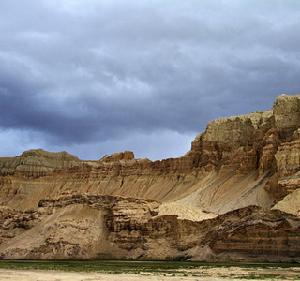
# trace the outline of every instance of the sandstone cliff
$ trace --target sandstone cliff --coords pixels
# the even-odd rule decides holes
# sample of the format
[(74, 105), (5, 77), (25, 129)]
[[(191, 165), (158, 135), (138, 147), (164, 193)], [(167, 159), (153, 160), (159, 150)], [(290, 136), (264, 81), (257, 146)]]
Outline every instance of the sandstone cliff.
[(299, 195), (300, 177), (300, 96), (289, 96), (283, 95), (278, 97), (271, 111), (251, 113), (246, 115), (219, 119), (209, 123), (205, 131), (195, 138), (188, 153), (181, 157), (155, 161), (135, 158), (133, 153), (128, 151), (103, 157), (99, 160), (83, 161), (65, 152), (52, 153), (41, 150), (30, 150), (17, 157), (0, 158), (0, 254), (2, 258), (93, 258), (190, 259), (219, 260), (235, 259), (252, 260), (300, 260), (300, 199)]

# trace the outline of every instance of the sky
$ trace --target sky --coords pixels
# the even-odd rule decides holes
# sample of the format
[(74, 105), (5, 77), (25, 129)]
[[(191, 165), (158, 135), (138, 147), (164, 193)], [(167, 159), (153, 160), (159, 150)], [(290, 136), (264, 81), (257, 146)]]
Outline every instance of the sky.
[(275, 97), (282, 93), (293, 94), (300, 93), (300, 0), (218, 0), (73, 0), (0, 0), (0, 156), (20, 155), (24, 150), (39, 148), (51, 151), (67, 151), (84, 159), (98, 159), (104, 155), (126, 150), (133, 150), (136, 156), (157, 159), (182, 155), (187, 152), (194, 137), (205, 128), (208, 121), (219, 117), (234, 115), (271, 108)]

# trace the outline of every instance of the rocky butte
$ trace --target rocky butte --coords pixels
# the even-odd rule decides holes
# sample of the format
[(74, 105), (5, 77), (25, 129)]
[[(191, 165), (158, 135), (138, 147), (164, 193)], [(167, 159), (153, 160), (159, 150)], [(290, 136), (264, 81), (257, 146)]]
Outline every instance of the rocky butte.
[(154, 162), (147, 159), (135, 159), (134, 154), (128, 151), (104, 157), (97, 161), (84, 161), (65, 152), (51, 153), (39, 149), (24, 152), (20, 157), (0, 157), (0, 258), (5, 259), (93, 259), (97, 258), (140, 259), (184, 259), (214, 261), (218, 260), (275, 261), (300, 261), (300, 96), (280, 95), (271, 110), (215, 120), (209, 123), (205, 131), (196, 137), (186, 155)]

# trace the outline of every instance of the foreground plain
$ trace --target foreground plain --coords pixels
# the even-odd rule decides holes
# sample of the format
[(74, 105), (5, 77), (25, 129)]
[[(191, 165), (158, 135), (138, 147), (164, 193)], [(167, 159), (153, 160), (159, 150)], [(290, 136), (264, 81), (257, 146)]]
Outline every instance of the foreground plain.
[(190, 262), (174, 262), (134, 261), (0, 261), (0, 281), (13, 280), (35, 281), (39, 280), (48, 281), (91, 281), (102, 280), (113, 281), (118, 280), (131, 281), (144, 280), (142, 281), (155, 280), (171, 280), (175, 281), (180, 280), (196, 281), (239, 280), (300, 280), (300, 264), (272, 264), (268, 263), (264, 264), (212, 263)]

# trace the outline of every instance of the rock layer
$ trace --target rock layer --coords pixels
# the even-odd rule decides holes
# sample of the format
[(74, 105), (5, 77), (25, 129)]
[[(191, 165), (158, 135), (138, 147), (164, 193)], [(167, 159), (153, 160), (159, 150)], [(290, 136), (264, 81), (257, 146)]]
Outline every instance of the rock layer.
[(111, 258), (224, 260), (228, 259), (284, 261), (289, 260), (299, 260), (300, 254), (299, 225), (300, 208), (299, 195), (300, 172), (300, 96), (283, 95), (278, 97), (271, 111), (251, 113), (246, 115), (219, 119), (209, 123), (205, 131), (195, 138), (188, 153), (181, 157), (155, 161), (135, 158), (132, 152), (127, 151), (103, 157), (99, 160), (84, 161), (65, 152), (51, 153), (39, 149), (24, 152), (21, 156), (0, 158), (0, 254), (2, 258)]
[(159, 203), (155, 201), (142, 200), (109, 196), (74, 195), (60, 198), (56, 200), (40, 200), (38, 210), (24, 213), (6, 209), (0, 213), (2, 223), (1, 234), (3, 238), (0, 252), (2, 258), (52, 259), (77, 258), (104, 258), (165, 259), (185, 259), (226, 260), (230, 259), (247, 260), (265, 260), (274, 261), (297, 260), (300, 254), (300, 218), (277, 210), (265, 211), (258, 207), (251, 206), (224, 214), (217, 217), (196, 222), (191, 220), (181, 219), (174, 215), (160, 215), (158, 211)]

